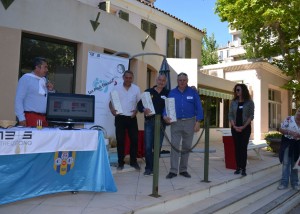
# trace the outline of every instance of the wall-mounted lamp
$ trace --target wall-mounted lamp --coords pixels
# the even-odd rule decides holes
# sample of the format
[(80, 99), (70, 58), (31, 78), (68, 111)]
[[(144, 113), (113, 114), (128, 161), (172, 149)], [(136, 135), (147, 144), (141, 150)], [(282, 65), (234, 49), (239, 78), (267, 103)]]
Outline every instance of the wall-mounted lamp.
[(96, 31), (96, 30), (100, 24), (100, 22), (98, 22), (100, 14), (100, 12), (98, 12), (95, 22), (94, 20), (90, 20), (93, 30)]
[(14, 0), (1, 0), (3, 7), (4, 5), (4, 7), (6, 11), (8, 7), (12, 4)]
[(149, 37), (149, 35), (147, 35), (144, 41), (141, 41), (142, 47), (143, 51), (144, 49), (146, 44)]

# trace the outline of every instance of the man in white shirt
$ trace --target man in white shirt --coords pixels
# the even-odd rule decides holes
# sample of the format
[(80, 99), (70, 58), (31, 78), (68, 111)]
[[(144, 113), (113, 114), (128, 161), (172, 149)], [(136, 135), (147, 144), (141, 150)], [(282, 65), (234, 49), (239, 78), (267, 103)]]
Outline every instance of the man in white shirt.
[(48, 72), (48, 65), (46, 59), (41, 57), (36, 57), (33, 61), (33, 72), (24, 74), (19, 80), (16, 92), (15, 103), (15, 112), (19, 122), (19, 125), (26, 126), (37, 126), (37, 120), (42, 120), (43, 126), (47, 126), (47, 122), (45, 116), (46, 110), (47, 96), (48, 92), (54, 92), (54, 85), (47, 81), (45, 77)]
[(125, 147), (125, 133), (127, 129), (130, 141), (130, 166), (134, 167), (136, 170), (140, 170), (140, 167), (137, 162), (138, 138), (138, 127), (136, 115), (137, 113), (137, 104), (140, 99), (140, 89), (137, 85), (133, 84), (134, 75), (132, 71), (128, 70), (123, 73), (123, 80), (124, 80), (123, 84), (116, 86), (114, 90), (118, 93), (120, 103), (122, 107), (123, 113), (119, 114), (114, 108), (110, 101), (109, 105), (111, 112), (115, 117), (116, 137), (117, 143), (118, 161), (118, 165), (117, 169), (121, 171), (124, 167)]

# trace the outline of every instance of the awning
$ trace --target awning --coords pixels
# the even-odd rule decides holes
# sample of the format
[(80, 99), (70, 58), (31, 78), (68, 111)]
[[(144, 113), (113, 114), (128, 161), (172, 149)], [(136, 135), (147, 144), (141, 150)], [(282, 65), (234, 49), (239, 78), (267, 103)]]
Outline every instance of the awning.
[(229, 99), (229, 100), (233, 99), (233, 95), (232, 94), (219, 92), (207, 89), (198, 89), (199, 94), (202, 95), (208, 96), (215, 97), (223, 99)]

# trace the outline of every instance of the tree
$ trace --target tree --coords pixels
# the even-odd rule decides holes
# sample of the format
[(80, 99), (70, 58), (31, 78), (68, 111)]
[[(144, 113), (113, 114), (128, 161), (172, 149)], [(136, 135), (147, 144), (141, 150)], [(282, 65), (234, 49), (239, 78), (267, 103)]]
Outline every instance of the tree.
[(218, 14), (222, 21), (226, 21), (230, 24), (231, 28), (241, 30), (242, 34), (242, 43), (245, 44), (247, 55), (256, 58), (260, 58), (263, 60), (268, 60), (272, 59), (272, 63), (276, 65), (288, 76), (292, 77), (292, 80), (283, 87), (292, 91), (296, 97), (298, 103), (300, 100), (300, 39), (300, 0), (217, 0), (215, 13)]
[(218, 57), (217, 52), (218, 46), (216, 43), (216, 42), (213, 32), (211, 36), (207, 36), (206, 29), (204, 29), (205, 34), (202, 41), (202, 54), (201, 52), (202, 58), (202, 65), (218, 64)]

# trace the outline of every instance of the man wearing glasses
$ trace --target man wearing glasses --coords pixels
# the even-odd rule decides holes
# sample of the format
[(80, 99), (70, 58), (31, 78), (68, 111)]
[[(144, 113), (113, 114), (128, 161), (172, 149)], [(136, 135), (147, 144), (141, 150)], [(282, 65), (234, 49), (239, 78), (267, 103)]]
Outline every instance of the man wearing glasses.
[[(172, 145), (171, 154), (170, 160), (171, 166), (169, 173), (166, 177), (166, 179), (171, 179), (177, 176), (179, 170), (179, 174), (187, 178), (191, 178), (191, 176), (187, 171), (189, 155), (189, 150), (191, 149), (194, 133), (200, 131), (200, 121), (203, 120), (203, 111), (201, 102), (200, 97), (196, 90), (188, 86), (188, 75), (185, 73), (180, 73), (177, 77), (178, 86), (170, 91), (168, 98), (174, 97), (175, 101), (175, 108), (177, 120), (176, 122), (172, 122), (170, 118), (166, 116), (166, 112), (164, 112), (164, 119), (166, 123), (171, 123), (171, 141)], [(180, 154), (180, 143), (182, 139), (181, 155)], [(180, 160), (179, 164), (179, 157), (181, 156)]]

